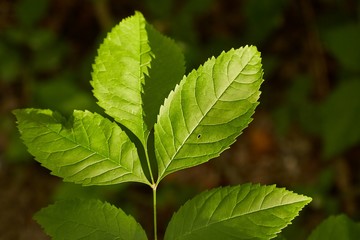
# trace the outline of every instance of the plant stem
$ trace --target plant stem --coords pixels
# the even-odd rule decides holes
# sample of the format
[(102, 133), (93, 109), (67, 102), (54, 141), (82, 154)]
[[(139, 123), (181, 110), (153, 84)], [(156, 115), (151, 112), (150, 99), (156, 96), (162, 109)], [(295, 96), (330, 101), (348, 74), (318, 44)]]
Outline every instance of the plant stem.
[(155, 183), (153, 186), (153, 213), (154, 229), (154, 239), (157, 240), (157, 219), (156, 202), (156, 194), (157, 186)]

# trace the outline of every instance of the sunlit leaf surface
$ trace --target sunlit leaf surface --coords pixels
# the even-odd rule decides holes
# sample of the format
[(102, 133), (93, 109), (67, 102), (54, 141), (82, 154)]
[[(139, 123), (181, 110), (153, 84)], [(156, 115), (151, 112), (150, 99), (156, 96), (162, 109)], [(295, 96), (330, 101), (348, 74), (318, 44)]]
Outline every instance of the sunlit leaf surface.
[(311, 198), (293, 193), (282, 188), (277, 188), (274, 186), (264, 186), (248, 184), (238, 186), (221, 188), (215, 189), (202, 193), (186, 203), (172, 218), (166, 231), (165, 240), (217, 240), (221, 239), (225, 240), (232, 239), (271, 239), (295, 218), (303, 207), (311, 201)]
[(57, 113), (50, 110), (29, 109), (15, 110), (14, 112), (17, 118), (19, 128), (22, 138), (27, 146), (30, 153), (45, 167), (51, 170), (54, 175), (64, 178), (65, 181), (69, 181), (86, 185), (105, 185), (131, 181), (148, 183), (141, 167), (136, 148), (125, 133), (118, 125), (99, 115), (91, 113), (87, 111), (74, 111), (73, 116), (68, 119), (66, 119)]
[(161, 109), (155, 128), (155, 148), (160, 179), (173, 172), (203, 163), (217, 156), (231, 145), (249, 123), (254, 112), (260, 93), (259, 89), (263, 79), (263, 75), (260, 54), (254, 46), (246, 47), (222, 53), (219, 57), (210, 59), (203, 65), (186, 76), (165, 101)]

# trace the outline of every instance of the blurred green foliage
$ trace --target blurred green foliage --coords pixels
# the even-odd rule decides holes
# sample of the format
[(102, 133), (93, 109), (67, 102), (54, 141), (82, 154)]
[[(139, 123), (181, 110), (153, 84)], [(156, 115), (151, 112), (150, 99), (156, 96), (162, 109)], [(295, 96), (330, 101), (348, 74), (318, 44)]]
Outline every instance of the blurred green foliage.
[[(90, 79), (91, 65), (98, 42), (108, 30), (104, 23), (115, 23), (138, 10), (158, 29), (177, 41), (184, 51), (188, 69), (193, 69), (212, 55), (217, 55), (222, 51), (248, 44), (257, 45), (264, 61), (265, 78), (260, 109), (270, 113), (276, 129), (277, 138), (285, 139), (295, 131), (305, 136), (314, 147), (312, 159), (319, 170), (312, 186), (295, 186), (314, 199), (312, 214), (320, 212), (321, 216), (338, 213), (347, 208), (348, 193), (340, 183), (345, 182), (350, 189), (353, 201), (359, 201), (360, 173), (359, 169), (360, 117), (360, 0), (343, 1), (333, 0), (300, 1), (280, 0), (242, 0), (238, 1), (204, 0), (195, 1), (165, 0), (119, 1), (103, 0), (81, 1), (19, 0), (15, 1), (0, 1), (0, 133), (0, 160), (9, 163), (31, 160), (19, 138), (10, 110), (23, 107), (51, 108), (66, 114), (75, 109), (86, 109), (102, 113), (91, 94)], [(55, 197), (68, 196), (75, 192), (82, 194), (78, 187), (64, 186)], [(349, 172), (343, 180), (338, 168), (338, 161), (345, 163)], [(347, 213), (360, 220), (360, 207)], [(97, 188), (83, 194), (99, 194)], [(104, 191), (118, 196), (115, 190)], [(174, 206), (180, 203), (173, 199)], [(299, 225), (305, 224), (300, 218)]]
[(323, 152), (325, 157), (327, 158), (344, 153), (348, 149), (354, 146), (360, 142), (360, 128), (358, 125), (360, 122), (360, 79), (354, 79), (341, 82), (328, 97), (323, 104), (321, 110), (322, 127), (321, 131), (324, 147)]
[(339, 239), (348, 240), (358, 239), (360, 236), (360, 223), (354, 222), (345, 215), (340, 215), (336, 216), (332, 216), (328, 218), (315, 229), (311, 234), (307, 240), (335, 240)]
[[(78, 79), (83, 76), (84, 67), (87, 73), (86, 77), (90, 80), (90, 71), (91, 67), (86, 58), (77, 63), (78, 70), (68, 63), (72, 57), (71, 54), (70, 43), (65, 40), (56, 32), (40, 24), (47, 17), (51, 1), (47, 0), (20, 0), (13, 4), (14, 17), (6, 27), (0, 31), (0, 84), (2, 91), (2, 95), (3, 107), (1, 108), (2, 116), (0, 120), (0, 129), (4, 136), (4, 146), (0, 146), (4, 151), (1, 157), (9, 161), (28, 161), (30, 158), (20, 139), (14, 123), (14, 119), (10, 112), (11, 108), (30, 106), (37, 106), (43, 108), (54, 108), (61, 112), (69, 114), (75, 106), (79, 109), (87, 109), (98, 110), (93, 98), (89, 92), (90, 87), (82, 87), (83, 82)], [(81, 65), (85, 63), (86, 67)]]

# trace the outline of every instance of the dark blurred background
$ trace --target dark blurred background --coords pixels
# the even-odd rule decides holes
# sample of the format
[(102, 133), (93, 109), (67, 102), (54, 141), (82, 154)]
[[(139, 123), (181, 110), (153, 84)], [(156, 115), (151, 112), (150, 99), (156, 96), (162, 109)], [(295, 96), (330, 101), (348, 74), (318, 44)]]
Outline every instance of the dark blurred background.
[(151, 189), (144, 185), (132, 184), (104, 187), (83, 187), (63, 182), (58, 178), (52, 176), (29, 155), (20, 139), (11, 110), (25, 107), (50, 108), (69, 115), (73, 109), (85, 109), (102, 113), (91, 93), (91, 67), (97, 48), (108, 31), (125, 17), (133, 15), (135, 10), (141, 11), (147, 20), (163, 33), (176, 40), (184, 52), (188, 71), (203, 63), (209, 57), (218, 55), (221, 51), (246, 45), (256, 45), (262, 53), (265, 80), (259, 105), (253, 121), (232, 147), (218, 158), (200, 166), (168, 176), (160, 186), (158, 197), (159, 231), (163, 232), (173, 212), (187, 200), (203, 190), (223, 185), (231, 185), (249, 182), (277, 185), (312, 197), (313, 201), (283, 234), (291, 239), (305, 239), (308, 234), (318, 223), (331, 214), (345, 213), (355, 221), (360, 219), (360, 0), (303, 0), (299, 1), (281, 0), (135, 0), (0, 0), (0, 203), (0, 239), (49, 239), (32, 219), (34, 213), (57, 199), (73, 197), (93, 197), (109, 201), (136, 217), (151, 237), (152, 221), (152, 204)]

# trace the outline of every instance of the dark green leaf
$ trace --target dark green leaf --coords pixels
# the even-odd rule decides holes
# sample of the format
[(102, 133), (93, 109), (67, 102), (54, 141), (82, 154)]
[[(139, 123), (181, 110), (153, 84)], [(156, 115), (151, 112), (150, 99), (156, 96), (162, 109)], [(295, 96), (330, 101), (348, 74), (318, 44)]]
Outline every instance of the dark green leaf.
[(327, 219), (320, 224), (311, 234), (308, 239), (309, 240), (355, 240), (360, 239), (360, 224), (354, 222), (345, 215), (340, 215), (336, 216), (332, 216)]
[(354, 80), (352, 81), (345, 81), (335, 89), (323, 105), (322, 114), (322, 135), (324, 142), (324, 154), (327, 158), (335, 156), (342, 153), (342, 152), (360, 142), (360, 129), (358, 125), (360, 121), (360, 100), (359, 96), (360, 88), (360, 80)]

